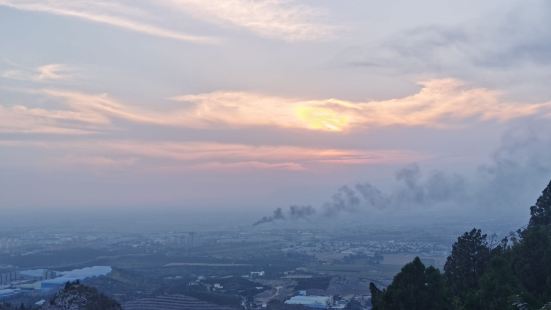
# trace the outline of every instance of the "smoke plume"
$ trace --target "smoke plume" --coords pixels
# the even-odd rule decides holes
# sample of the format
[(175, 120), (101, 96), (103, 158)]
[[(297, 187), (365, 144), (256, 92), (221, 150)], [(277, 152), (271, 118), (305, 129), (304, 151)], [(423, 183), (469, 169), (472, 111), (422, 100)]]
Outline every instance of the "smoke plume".
[(374, 210), (386, 210), (410, 208), (426, 208), (446, 206), (456, 207), (465, 206), (474, 206), (480, 208), (506, 208), (525, 207), (549, 180), (551, 176), (551, 137), (545, 134), (545, 129), (525, 127), (509, 129), (503, 136), (501, 145), (493, 154), (489, 163), (479, 166), (475, 174), (469, 178), (462, 175), (437, 170), (426, 173), (415, 163), (396, 171), (394, 185), (386, 192), (371, 183), (364, 183), (353, 186), (343, 186), (317, 209), (311, 206), (292, 206), (286, 211), (280, 208), (276, 209), (272, 215), (261, 219), (253, 225), (258, 225), (276, 221), (311, 218), (316, 216), (331, 217), (344, 213), (353, 213)]
[(269, 223), (276, 221), (279, 221), (289, 219), (296, 219), (307, 218), (314, 215), (316, 213), (316, 209), (311, 206), (300, 206), (294, 205), (290, 206), (286, 212), (282, 208), (278, 208), (274, 210), (271, 216), (265, 216), (263, 217), (253, 224), (253, 226)]

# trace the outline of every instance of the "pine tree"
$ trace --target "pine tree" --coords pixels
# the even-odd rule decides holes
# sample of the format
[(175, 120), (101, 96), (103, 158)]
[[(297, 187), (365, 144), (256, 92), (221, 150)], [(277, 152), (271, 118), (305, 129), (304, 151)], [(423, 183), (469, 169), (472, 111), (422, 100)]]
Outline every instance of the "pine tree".
[(551, 223), (551, 181), (537, 201), (535, 205), (530, 208), (531, 216), (529, 226), (533, 226), (550, 225)]
[(392, 310), (396, 309), (419, 310), (441, 310), (450, 309), (450, 304), (448, 300), (442, 275), (439, 270), (431, 266), (426, 268), (417, 256), (413, 261), (405, 265), (400, 272), (395, 277), (391, 285), (385, 290), (381, 292), (374, 285), (370, 285), (372, 293), (373, 310)]
[(478, 229), (474, 229), (465, 233), (454, 243), (451, 254), (448, 258), (444, 267), (446, 280), (453, 295), (459, 297), (467, 308), (472, 308), (472, 304), (476, 304), (476, 293), (479, 287), (479, 281), (489, 262), (491, 255), (491, 251), (488, 245), (487, 236)]

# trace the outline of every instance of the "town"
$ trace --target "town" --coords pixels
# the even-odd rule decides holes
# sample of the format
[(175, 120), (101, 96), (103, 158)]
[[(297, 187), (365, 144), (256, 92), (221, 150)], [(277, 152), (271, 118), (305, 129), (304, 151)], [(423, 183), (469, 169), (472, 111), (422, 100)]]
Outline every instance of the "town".
[(441, 267), (447, 255), (450, 239), (444, 236), (425, 237), (422, 242), (407, 232), (389, 235), (386, 231), (371, 231), (357, 228), (335, 232), (303, 229), (260, 229), (243, 228), (225, 231), (164, 231), (144, 233), (90, 231), (86, 232), (62, 231), (51, 232), (25, 231), (4, 234), (0, 239), (0, 301), (39, 305), (68, 282), (79, 281), (105, 291), (128, 309), (138, 309), (136, 305), (145, 303), (179, 305), (175, 308), (198, 302), (213, 306), (243, 309), (262, 309), (270, 307), (300, 305), (321, 309), (342, 309), (353, 304), (362, 309), (369, 309), (370, 302), (369, 283), (388, 284), (402, 265), (416, 256), (421, 256), (426, 263)]

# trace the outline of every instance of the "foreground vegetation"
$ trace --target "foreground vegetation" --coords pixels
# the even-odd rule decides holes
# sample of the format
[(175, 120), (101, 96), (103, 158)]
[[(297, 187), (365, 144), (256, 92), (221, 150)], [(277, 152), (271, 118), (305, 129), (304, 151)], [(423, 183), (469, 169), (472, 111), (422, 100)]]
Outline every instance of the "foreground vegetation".
[(95, 288), (83, 285), (78, 282), (69, 282), (48, 301), (45, 305), (41, 306), (27, 307), (23, 305), (15, 306), (8, 304), (0, 304), (0, 310), (75, 310), (79, 309), (86, 310), (122, 310), (121, 306), (114, 300), (101, 293)]
[(389, 310), (414, 309), (424, 310), (437, 309), (464, 310), (551, 309), (551, 182), (534, 205), (530, 209), (531, 217), (527, 226), (496, 243), (491, 240), (477, 228), (460, 236), (455, 243), (444, 267), (443, 273), (432, 266), (426, 267), (418, 257), (403, 267), (386, 289), (381, 290), (371, 283), (372, 302), (375, 310)]

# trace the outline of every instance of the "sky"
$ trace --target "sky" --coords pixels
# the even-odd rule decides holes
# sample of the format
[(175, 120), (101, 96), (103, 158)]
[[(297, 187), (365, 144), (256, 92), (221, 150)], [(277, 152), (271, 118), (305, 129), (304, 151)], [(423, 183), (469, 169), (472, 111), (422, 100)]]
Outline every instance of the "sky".
[(191, 210), (253, 210), (260, 213), (294, 204), (320, 206), (343, 186), (369, 182), (395, 194), (396, 182), (410, 186), (401, 169), (427, 176), (459, 174), (477, 186), (485, 178), (484, 188), (503, 192), (529, 185), (527, 196), (539, 192), (550, 177), (549, 137), (551, 110), (551, 3), (544, 0), (441, 1), (303, 0), (70, 0), (0, 0), (0, 208), (25, 210), (156, 209), (171, 208)]

